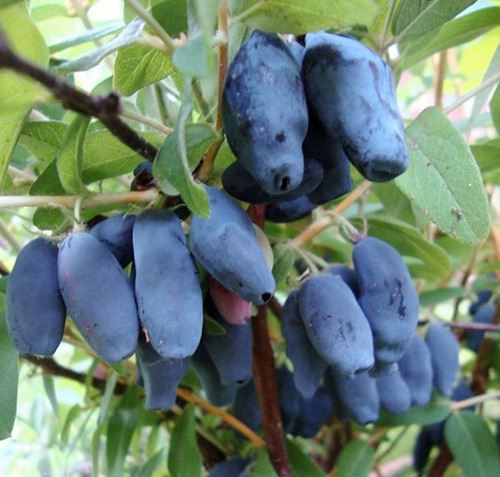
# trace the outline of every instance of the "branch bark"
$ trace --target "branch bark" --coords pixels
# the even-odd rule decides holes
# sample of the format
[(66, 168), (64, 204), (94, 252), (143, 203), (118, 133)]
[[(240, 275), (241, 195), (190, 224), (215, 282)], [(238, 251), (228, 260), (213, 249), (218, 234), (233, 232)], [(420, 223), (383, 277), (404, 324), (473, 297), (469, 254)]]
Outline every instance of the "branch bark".
[(118, 117), (122, 110), (122, 106), (117, 93), (113, 92), (106, 96), (89, 95), (73, 87), (60, 78), (17, 55), (10, 47), (4, 36), (0, 32), (0, 69), (5, 68), (30, 77), (50, 90), (65, 108), (87, 116), (92, 116), (100, 120), (115, 137), (147, 160), (153, 162), (158, 150)]
[[(252, 319), (253, 353), (253, 375), (262, 415), (264, 435), (271, 462), (279, 477), (292, 477), (285, 445), (285, 439), (278, 398), (278, 388), (275, 375), (274, 360), (267, 321), (267, 306), (258, 306), (258, 313)], [(264, 221), (265, 206), (251, 205), (248, 210), (249, 216), (256, 225), (262, 228)]]

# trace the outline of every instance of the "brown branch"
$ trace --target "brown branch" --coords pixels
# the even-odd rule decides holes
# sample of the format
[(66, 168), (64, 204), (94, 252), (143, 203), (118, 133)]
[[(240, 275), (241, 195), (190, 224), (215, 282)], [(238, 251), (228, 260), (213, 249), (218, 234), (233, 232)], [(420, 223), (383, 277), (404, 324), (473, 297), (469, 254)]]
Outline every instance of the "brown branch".
[[(22, 360), (29, 362), (41, 368), (44, 373), (49, 375), (67, 378), (84, 384), (86, 383), (87, 378), (85, 374), (76, 372), (60, 365), (52, 358), (38, 358), (30, 356), (23, 356)], [(98, 378), (94, 376), (91, 382), (92, 387), (104, 391), (106, 384), (106, 380)], [(117, 382), (114, 393), (120, 395), (124, 394), (127, 387), (127, 385), (121, 382)]]
[[(267, 320), (267, 306), (258, 306), (258, 314), (252, 318), (253, 364), (252, 362), (254, 380), (262, 415), (263, 429), (267, 448), (272, 465), (279, 477), (292, 477), (285, 445), (284, 434), (278, 398), (278, 388), (275, 374), (274, 361)], [(265, 206), (253, 205), (248, 208), (248, 215), (256, 225), (262, 228), (264, 223)]]
[(465, 330), (472, 330), (488, 332), (493, 332), (500, 333), (500, 325), (494, 324), (489, 324), (470, 322), (464, 323), (466, 322), (441, 322), (446, 326), (451, 328), (455, 328)]
[(440, 452), (428, 474), (428, 477), (440, 477), (445, 473), (446, 469), (453, 459), (453, 457), (446, 443), (443, 443), (441, 446)]
[[(228, 4), (227, 0), (223, 0), (220, 10), (218, 19), (219, 25), (219, 30), (224, 34), (224, 42), (218, 48), (218, 98), (216, 122), (214, 128), (217, 133), (221, 133), (223, 128), (222, 117), (222, 97), (224, 81), (227, 73), (228, 65)], [(222, 135), (210, 145), (206, 153), (203, 161), (196, 175), (200, 181), (205, 182), (210, 176), (214, 162), (221, 147), (224, 141)]]
[(32, 78), (50, 90), (61, 103), (64, 108), (88, 116), (92, 116), (100, 120), (115, 137), (147, 160), (153, 162), (158, 150), (118, 117), (122, 107), (117, 93), (113, 92), (106, 96), (90, 95), (76, 89), (60, 78), (17, 55), (9, 46), (4, 36), (0, 32), (0, 68), (7, 68)]
[(268, 303), (269, 308), (277, 318), (281, 319), (282, 313), (282, 307), (281, 305), (275, 297), (272, 297), (270, 301)]

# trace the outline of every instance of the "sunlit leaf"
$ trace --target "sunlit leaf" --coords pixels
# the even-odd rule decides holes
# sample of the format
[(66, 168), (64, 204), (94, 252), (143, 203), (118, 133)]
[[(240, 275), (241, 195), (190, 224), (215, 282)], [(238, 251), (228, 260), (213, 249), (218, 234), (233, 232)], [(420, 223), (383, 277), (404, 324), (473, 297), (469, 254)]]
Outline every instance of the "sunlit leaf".
[(377, 15), (377, 5), (375, 0), (338, 0), (334, 2), (325, 0), (229, 0), (230, 10), (239, 12), (234, 18), (251, 26), (265, 31), (284, 32), (300, 35), (312, 31), (341, 28), (351, 24), (370, 25)]

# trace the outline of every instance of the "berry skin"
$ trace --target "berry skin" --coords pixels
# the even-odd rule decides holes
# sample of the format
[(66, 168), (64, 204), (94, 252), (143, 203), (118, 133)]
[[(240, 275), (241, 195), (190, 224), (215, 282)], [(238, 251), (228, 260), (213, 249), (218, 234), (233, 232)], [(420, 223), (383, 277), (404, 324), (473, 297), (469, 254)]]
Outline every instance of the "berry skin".
[(192, 252), (195, 257), (207, 271), (211, 275), (225, 287), (234, 292), (244, 300), (260, 305), (266, 303), (271, 298), (275, 288), (275, 282), (255, 233), (251, 220), (242, 208), (222, 191), (212, 187), (206, 187), (210, 202), (210, 216), (207, 220), (195, 214), (192, 219), (189, 237)]
[(223, 86), (222, 107), (222, 116), (226, 137), (231, 148), (240, 163), (254, 178), (263, 190), (270, 194), (277, 195), (295, 189), (302, 181), (304, 162), (301, 146), (307, 131), (308, 119), (306, 100), (300, 74), (300, 68), (285, 44), (277, 35), (256, 30), (242, 46), (231, 63)]
[(345, 153), (353, 164), (365, 178), (375, 182), (388, 181), (403, 173), (407, 169), (409, 161), (407, 149), (404, 138), (404, 125), (398, 109), (391, 68), (379, 55), (354, 38), (343, 35), (336, 35), (320, 31), (306, 34), (306, 47), (302, 67), (302, 75), (308, 103), (327, 133), (338, 139)]
[(374, 365), (373, 348), (373, 339), (369, 324), (354, 295), (351, 290), (341, 278), (326, 274), (313, 277), (306, 281), (300, 288), (298, 300), (300, 313), (307, 333), (316, 350), (326, 362), (335, 367), (344, 375), (351, 378), (359, 371), (370, 369)]
[(80, 232), (65, 239), (61, 245), (58, 257), (58, 274), (61, 293), (69, 314), (83, 337), (100, 357), (108, 363), (113, 364), (133, 354), (137, 344), (139, 332), (139, 323), (133, 290), (129, 279), (123, 271), (118, 261), (105, 245), (88, 233)]
[(23, 247), (17, 258), (13, 269), (9, 276), (6, 295), (6, 320), (8, 335), (20, 354), (29, 355), (50, 356), (55, 352), (62, 340), (66, 315), (66, 308), (60, 292), (57, 267), (58, 247), (50, 241), (40, 237), (33, 240)]
[(419, 301), (408, 268), (397, 250), (384, 241), (371, 237), (366, 237), (357, 242), (353, 250), (353, 261), (359, 287), (359, 303), (369, 322), (373, 333), (376, 361), (388, 364), (398, 361), (406, 350), (412, 338), (418, 322), (419, 310)]
[(135, 292), (141, 324), (147, 331), (153, 347), (163, 358), (180, 359), (193, 355), (201, 339), (203, 319), (203, 302), (199, 276), (194, 260), (189, 251), (180, 220), (172, 212), (165, 210), (145, 210), (138, 215), (134, 225), (133, 236), (135, 274)]

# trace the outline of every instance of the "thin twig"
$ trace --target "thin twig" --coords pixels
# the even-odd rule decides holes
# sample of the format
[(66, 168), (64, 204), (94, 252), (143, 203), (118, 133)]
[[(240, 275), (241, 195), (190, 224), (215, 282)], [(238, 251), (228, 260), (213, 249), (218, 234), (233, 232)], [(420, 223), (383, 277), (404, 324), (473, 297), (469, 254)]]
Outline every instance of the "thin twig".
[[(337, 219), (333, 214), (326, 215), (314, 222), (302, 232), (289, 242), (292, 247), (300, 247), (309, 242), (310, 241), (324, 230), (334, 224)], [(365, 193), (370, 188), (371, 184), (370, 182), (366, 180), (361, 183), (341, 202), (332, 210), (336, 214), (341, 214)]]
[(496, 399), (500, 398), (500, 391), (492, 391), (494, 392), (486, 393), (481, 395), (475, 396), (471, 398), (460, 401), (454, 402), (451, 406), (451, 411), (455, 411), (469, 407), (475, 405), (480, 404), (489, 400)]
[(443, 113), (447, 115), (454, 111), (467, 101), (483, 91), (494, 85), (500, 81), (500, 72), (493, 75), (489, 78), (484, 81), (479, 85), (463, 95), (450, 105), (443, 109)]
[(173, 53), (177, 47), (175, 40), (167, 33), (156, 19), (136, 0), (123, 0), (130, 8), (132, 10), (150, 26), (156, 34), (164, 43), (169, 54)]
[[(123, 204), (132, 203), (146, 203), (154, 201), (159, 197), (159, 193), (157, 189), (150, 189), (142, 191), (135, 191), (119, 193), (105, 193), (89, 195), (82, 202), (82, 208), (88, 208), (103, 205)], [(71, 196), (0, 196), (0, 209), (4, 208), (19, 207), (38, 207), (55, 208), (66, 207), (73, 208), (76, 202), (80, 196), (73, 195)]]
[(7, 226), (4, 221), (0, 218), (0, 235), (3, 235), (5, 239), (13, 249), (14, 251), (18, 253), (20, 252), (22, 247), (21, 245), (14, 236)]
[(258, 447), (262, 447), (265, 446), (265, 441), (247, 426), (230, 414), (219, 408), (210, 404), (187, 389), (180, 386), (177, 391), (177, 395), (187, 401), (196, 404), (202, 409), (219, 417), (228, 424), (246, 437)]
[(223, 125), (222, 118), (222, 98), (224, 81), (227, 73), (228, 63), (228, 4), (227, 0), (223, 0), (219, 14), (218, 25), (219, 29), (222, 34), (224, 39), (218, 47), (218, 97), (216, 121), (214, 129), (221, 136), (213, 142), (209, 147), (206, 153), (203, 161), (196, 175), (199, 181), (205, 182), (210, 176), (217, 155), (224, 141), (222, 134)]
[(396, 3), (396, 0), (391, 0), (391, 2), (389, 6), (387, 15), (385, 19), (383, 30), (379, 44), (379, 53), (383, 53), (387, 38), (387, 36), (392, 18)]

